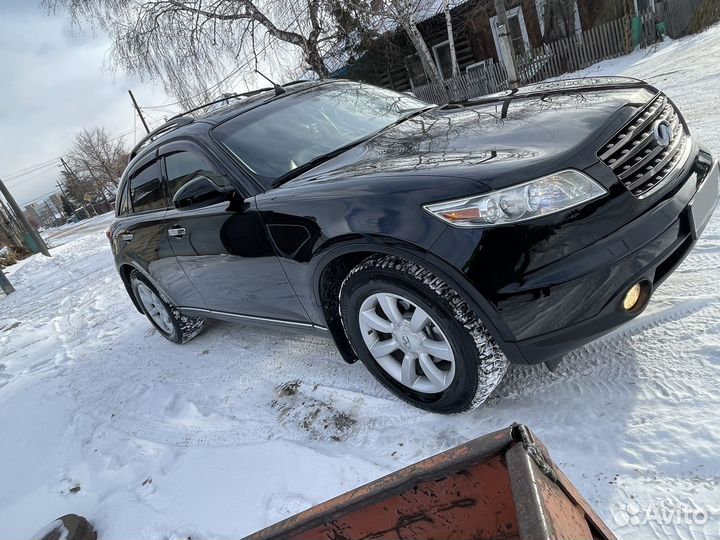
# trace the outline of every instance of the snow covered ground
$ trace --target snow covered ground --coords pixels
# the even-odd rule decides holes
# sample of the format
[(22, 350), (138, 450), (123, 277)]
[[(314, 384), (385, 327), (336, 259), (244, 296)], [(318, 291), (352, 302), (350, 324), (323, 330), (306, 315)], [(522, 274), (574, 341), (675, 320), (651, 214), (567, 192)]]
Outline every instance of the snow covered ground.
[[(34, 256), (7, 270), (18, 292), (0, 301), (0, 538), (24, 538), (63, 513), (75, 512), (94, 521), (102, 538), (239, 537), (377, 477), (517, 420), (530, 426), (548, 446), (554, 458), (612, 528), (624, 538), (717, 538), (720, 534), (720, 252), (720, 219), (716, 214), (693, 254), (656, 294), (649, 309), (630, 325), (570, 355), (556, 374), (541, 367), (514, 367), (486, 405), (468, 414), (450, 417), (427, 414), (392, 399), (361, 366), (344, 364), (329, 340), (213, 322), (200, 337), (182, 348), (168, 343), (134, 310), (115, 271), (104, 231), (111, 216), (106, 215), (50, 233), (53, 258)], [(623, 74), (647, 78), (664, 89), (683, 110), (695, 134), (720, 156), (720, 26), (708, 32), (592, 67), (586, 74)]]

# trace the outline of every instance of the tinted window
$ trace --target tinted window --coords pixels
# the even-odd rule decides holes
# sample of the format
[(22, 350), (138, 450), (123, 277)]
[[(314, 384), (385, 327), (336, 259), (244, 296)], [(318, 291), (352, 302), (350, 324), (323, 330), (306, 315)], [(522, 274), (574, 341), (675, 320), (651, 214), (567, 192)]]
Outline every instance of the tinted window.
[(224, 178), (215, 172), (212, 167), (205, 159), (194, 153), (186, 151), (180, 151), (165, 156), (165, 162), (169, 189), (171, 197), (184, 185), (191, 180), (199, 176), (205, 176), (221, 187), (225, 186)]
[(118, 210), (118, 215), (126, 215), (130, 213), (130, 209), (129, 198), (127, 194), (127, 184), (122, 184), (121, 189), (117, 194), (118, 200), (116, 203)]
[(159, 161), (153, 161), (141, 169), (133, 172), (130, 178), (130, 192), (132, 204), (134, 212), (141, 212), (156, 209), (161, 209), (167, 206), (163, 193), (160, 175)]
[(216, 139), (235, 155), (259, 181), (268, 186), (276, 179), (298, 167), (334, 150), (361, 140), (374, 133), (429, 105), (405, 94), (357, 83), (336, 83), (316, 88), (310, 92), (289, 95), (273, 102), (242, 113), (222, 124), (212, 131)]

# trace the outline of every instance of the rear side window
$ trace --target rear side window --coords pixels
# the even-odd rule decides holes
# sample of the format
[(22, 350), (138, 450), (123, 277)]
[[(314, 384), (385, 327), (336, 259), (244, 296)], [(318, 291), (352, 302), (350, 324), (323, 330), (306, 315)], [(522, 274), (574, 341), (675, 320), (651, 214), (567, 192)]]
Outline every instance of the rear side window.
[(118, 215), (126, 215), (131, 212), (129, 198), (127, 192), (127, 184), (122, 184), (119, 193), (118, 191), (117, 211)]
[(154, 160), (139, 170), (133, 172), (130, 178), (130, 197), (134, 212), (142, 212), (152, 210), (165, 208), (167, 205), (164, 197), (160, 173), (159, 160)]
[(165, 156), (165, 162), (170, 196), (173, 197), (181, 187), (191, 180), (199, 176), (204, 176), (208, 178), (220, 187), (225, 187), (225, 181), (204, 158), (192, 152), (186, 151), (179, 151)]

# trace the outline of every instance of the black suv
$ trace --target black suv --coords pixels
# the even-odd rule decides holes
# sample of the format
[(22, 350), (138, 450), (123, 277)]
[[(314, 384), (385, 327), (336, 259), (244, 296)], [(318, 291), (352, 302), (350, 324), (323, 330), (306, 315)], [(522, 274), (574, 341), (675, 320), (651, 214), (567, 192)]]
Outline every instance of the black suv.
[(198, 117), (180, 115), (149, 135), (135, 148), (119, 188), (116, 218), (108, 232), (119, 272), (135, 305), (165, 338), (179, 344), (197, 335), (205, 318), (275, 324), (329, 334), (347, 363), (361, 360), (375, 377), (393, 393), (419, 407), (442, 413), (462, 412), (483, 402), (501, 379), (509, 363), (546, 363), (552, 368), (563, 354), (592, 340), (640, 314), (654, 290), (688, 254), (710, 217), (718, 197), (718, 164), (692, 137), (682, 117), (669, 98), (648, 84), (634, 79), (604, 78), (574, 80), (523, 88), (460, 104), (433, 106), (405, 94), (347, 81), (306, 82), (232, 97), (221, 107)]

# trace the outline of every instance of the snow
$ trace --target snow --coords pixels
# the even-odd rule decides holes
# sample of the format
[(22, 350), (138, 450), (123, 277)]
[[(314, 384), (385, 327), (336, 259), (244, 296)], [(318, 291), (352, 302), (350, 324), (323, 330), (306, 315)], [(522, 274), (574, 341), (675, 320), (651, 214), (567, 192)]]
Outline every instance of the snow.
[[(0, 538), (27, 537), (64, 513), (79, 513), (94, 522), (101, 538), (225, 538), (242, 536), (364, 483), (517, 420), (530, 426), (549, 448), (554, 459), (606, 521), (623, 538), (716, 538), (720, 532), (720, 425), (717, 421), (720, 379), (720, 220), (716, 214), (694, 252), (656, 293), (648, 310), (630, 324), (569, 355), (557, 373), (541, 367), (513, 366), (490, 400), (472, 413), (450, 417), (428, 414), (396, 401), (376, 383), (360, 364), (345, 365), (328, 339), (212, 321), (196, 340), (182, 347), (166, 343), (134, 309), (114, 269), (105, 231), (111, 216), (107, 215), (47, 232), (53, 258), (34, 256), (6, 269), (17, 291), (0, 302)], [(694, 134), (720, 156), (720, 26), (704, 33), (594, 66), (585, 75), (621, 74), (647, 78), (669, 93), (686, 115)], [(663, 518), (653, 511), (662, 508), (676, 510)]]

